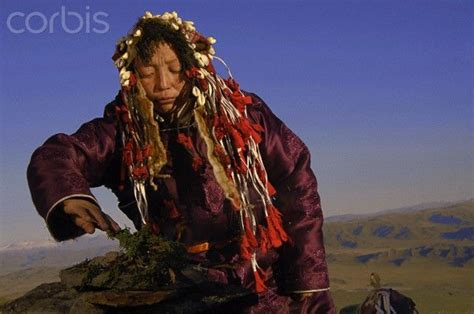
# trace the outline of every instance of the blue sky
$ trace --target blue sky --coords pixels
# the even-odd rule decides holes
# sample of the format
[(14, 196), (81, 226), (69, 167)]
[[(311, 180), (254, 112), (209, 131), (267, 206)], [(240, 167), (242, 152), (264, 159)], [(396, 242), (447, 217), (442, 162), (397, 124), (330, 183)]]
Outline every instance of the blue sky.
[[(216, 51), (226, 61), (242, 88), (259, 94), (280, 118), (306, 142), (312, 153), (312, 165), (317, 176), (325, 215), (368, 212), (432, 201), (465, 199), (473, 196), (473, 66), (472, 61), (474, 4), (470, 1), (225, 1), (51, 1), (21, 1), (2, 0), (0, 4), (1, 28), (0, 75), (0, 197), (0, 245), (14, 241), (48, 238), (47, 231), (33, 207), (27, 187), (25, 173), (32, 151), (54, 133), (73, 133), (82, 123), (102, 114), (103, 106), (112, 99), (119, 87), (116, 71), (110, 58), (116, 42), (146, 10), (158, 13), (175, 10), (186, 20), (193, 20), (201, 33), (217, 38)], [(94, 191), (110, 214), (124, 224), (125, 220), (115, 206), (114, 197), (105, 190), (99, 189)], [(80, 30), (73, 35), (61, 27), (61, 16), (51, 22), (51, 17), (62, 9), (65, 13), (65, 26)], [(89, 16), (90, 29), (80, 28), (74, 12), (85, 22)], [(102, 25), (91, 18), (98, 12)], [(7, 19), (17, 13), (8, 26)], [(26, 30), (18, 35), (11, 30)], [(45, 32), (33, 33), (43, 27)]]

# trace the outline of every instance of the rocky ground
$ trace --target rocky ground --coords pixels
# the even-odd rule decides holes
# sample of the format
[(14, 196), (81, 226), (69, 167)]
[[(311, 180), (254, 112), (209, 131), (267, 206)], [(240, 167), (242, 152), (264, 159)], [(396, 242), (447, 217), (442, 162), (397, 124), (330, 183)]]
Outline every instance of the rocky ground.
[(250, 291), (240, 288), (207, 281), (205, 275), (205, 269), (191, 265), (178, 272), (173, 279), (173, 283), (160, 289), (148, 290), (137, 290), (137, 286), (128, 286), (131, 282), (129, 277), (124, 277), (119, 281), (115, 281), (113, 286), (107, 286), (111, 282), (107, 273), (91, 273), (91, 265), (106, 267), (115, 261), (120, 254), (116, 252), (111, 252), (62, 271), (60, 275), (60, 282), (42, 284), (19, 298), (4, 305), (0, 308), (1, 313), (36, 313), (40, 312), (55, 313), (145, 313), (153, 312), (164, 313), (197, 313), (220, 312), (232, 313), (233, 309), (241, 309), (257, 302), (257, 296)]

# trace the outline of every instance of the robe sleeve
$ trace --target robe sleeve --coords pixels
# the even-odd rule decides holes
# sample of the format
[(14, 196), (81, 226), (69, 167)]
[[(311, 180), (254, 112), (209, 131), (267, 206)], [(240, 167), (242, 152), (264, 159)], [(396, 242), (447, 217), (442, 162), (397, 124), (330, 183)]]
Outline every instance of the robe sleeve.
[(81, 235), (85, 232), (76, 226), (71, 219), (62, 212), (62, 201), (71, 198), (80, 198), (88, 200), (98, 205), (97, 201), (91, 192), (90, 188), (102, 185), (105, 172), (115, 149), (116, 128), (113, 121), (110, 117), (95, 119), (84, 124), (73, 135), (57, 134), (51, 137), (33, 153), (27, 171), (28, 183), (33, 202), (38, 212), (46, 221), (47, 227), (54, 238), (59, 241), (74, 238)]
[(276, 117), (265, 103), (256, 95), (250, 93), (255, 103), (248, 110), (249, 117), (259, 122), (264, 127), (264, 136), (259, 146), (264, 164), (266, 168), (269, 180), (276, 190), (275, 205), (281, 210), (284, 227), (291, 240), (290, 243), (286, 243), (278, 250), (279, 256), (277, 263), (278, 272), (277, 281), (283, 292), (293, 293), (314, 292), (328, 290), (329, 284), (322, 229), (323, 218), (319, 195), (317, 189), (317, 180), (310, 166), (310, 153), (307, 147), (281, 120)]

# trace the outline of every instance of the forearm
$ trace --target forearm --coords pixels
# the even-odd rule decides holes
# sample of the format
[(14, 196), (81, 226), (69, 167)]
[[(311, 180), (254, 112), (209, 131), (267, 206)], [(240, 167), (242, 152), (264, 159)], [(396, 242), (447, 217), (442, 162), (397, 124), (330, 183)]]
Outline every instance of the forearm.
[[(69, 219), (61, 214), (61, 203), (65, 200), (71, 198), (80, 198), (87, 199), (94, 203), (98, 203), (90, 190), (90, 186), (98, 186), (102, 184), (102, 178), (115, 148), (115, 128), (112, 123), (107, 122), (102, 119), (97, 119), (85, 124), (74, 135), (58, 134), (51, 137), (33, 153), (27, 172), (27, 178), (33, 202), (38, 212), (46, 221), (49, 230), (55, 239), (62, 240), (82, 234), (73, 227), (67, 229), (66, 226), (71, 226)], [(62, 231), (58, 231), (58, 226), (65, 226)]]

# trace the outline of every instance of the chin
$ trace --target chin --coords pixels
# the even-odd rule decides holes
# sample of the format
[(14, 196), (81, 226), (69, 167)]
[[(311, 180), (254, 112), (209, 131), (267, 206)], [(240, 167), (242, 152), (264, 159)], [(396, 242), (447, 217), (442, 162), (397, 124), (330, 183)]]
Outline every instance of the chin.
[(166, 113), (172, 110), (174, 103), (168, 103), (164, 104), (155, 104), (155, 110), (159, 112), (160, 113)]

